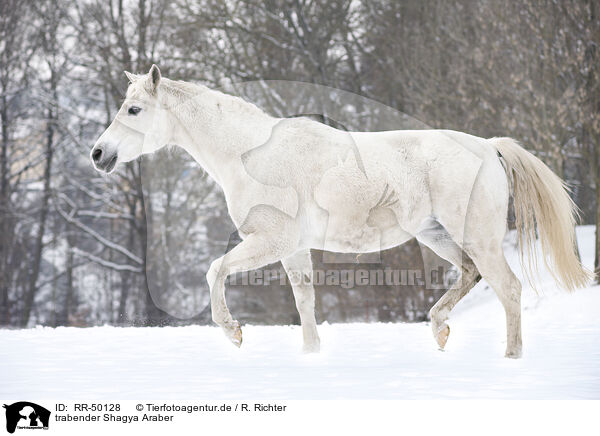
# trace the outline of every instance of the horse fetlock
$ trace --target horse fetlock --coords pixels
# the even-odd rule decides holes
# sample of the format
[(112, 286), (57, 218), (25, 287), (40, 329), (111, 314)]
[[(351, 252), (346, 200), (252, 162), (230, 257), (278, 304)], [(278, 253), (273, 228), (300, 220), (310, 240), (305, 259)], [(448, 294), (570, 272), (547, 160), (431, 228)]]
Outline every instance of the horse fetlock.
[(303, 348), (303, 353), (318, 353), (320, 350), (320, 341), (318, 337), (309, 341), (304, 341)]
[(223, 304), (218, 304), (214, 303), (212, 307), (212, 320), (218, 325), (223, 328), (226, 328), (227, 325), (233, 323), (233, 319), (227, 307)]
[(510, 358), (517, 359), (522, 357), (522, 349), (521, 345), (516, 347), (507, 347), (507, 349), (505, 355), (506, 358)]
[(508, 338), (506, 350), (505, 357), (510, 358), (520, 358), (522, 355), (522, 341), (521, 337), (520, 332), (516, 335)]
[(239, 322), (233, 319), (232, 321), (224, 323), (221, 326), (225, 334), (233, 344), (237, 346), (238, 348), (241, 347), (242, 341), (242, 332), (241, 327)]

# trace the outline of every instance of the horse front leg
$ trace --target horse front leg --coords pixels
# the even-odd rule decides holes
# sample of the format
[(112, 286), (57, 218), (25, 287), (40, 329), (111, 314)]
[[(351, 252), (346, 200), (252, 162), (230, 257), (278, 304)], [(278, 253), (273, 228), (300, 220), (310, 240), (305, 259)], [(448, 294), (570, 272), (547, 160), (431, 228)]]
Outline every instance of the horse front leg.
[(224, 332), (234, 345), (240, 348), (242, 341), (242, 330), (239, 322), (233, 318), (227, 306), (225, 298), (225, 281), (230, 274), (256, 269), (278, 261), (294, 251), (292, 238), (281, 235), (276, 236), (271, 235), (251, 234), (228, 253), (212, 262), (206, 276), (210, 290), (212, 317), (213, 321), (222, 328)]
[(309, 249), (304, 249), (297, 252), (281, 261), (289, 278), (292, 287), (297, 309), (299, 313), (303, 334), (303, 351), (307, 353), (318, 352), (320, 348), (320, 341), (317, 330), (315, 315), (315, 292), (313, 284), (313, 274), (311, 254)]
[(212, 262), (206, 276), (210, 291), (211, 306), (212, 318), (214, 322), (222, 328), (228, 338), (239, 348), (242, 342), (242, 333), (240, 323), (236, 320), (234, 320), (227, 306), (225, 298), (225, 288), (224, 283), (228, 275), (222, 267), (225, 256), (224, 256)]

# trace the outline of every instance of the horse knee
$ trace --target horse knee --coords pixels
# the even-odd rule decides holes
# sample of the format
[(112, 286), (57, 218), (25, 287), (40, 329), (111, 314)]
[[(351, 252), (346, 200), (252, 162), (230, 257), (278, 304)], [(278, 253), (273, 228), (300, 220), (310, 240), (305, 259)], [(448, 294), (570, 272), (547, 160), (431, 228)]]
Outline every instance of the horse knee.
[(223, 258), (218, 258), (212, 262), (206, 274), (206, 279), (210, 289), (213, 289), (217, 280), (223, 273), (222, 268)]
[[(443, 325), (448, 318), (450, 312), (447, 307), (443, 304), (436, 304), (430, 309), (429, 315), (432, 322), (436, 327)], [(440, 303), (441, 300), (437, 302)]]

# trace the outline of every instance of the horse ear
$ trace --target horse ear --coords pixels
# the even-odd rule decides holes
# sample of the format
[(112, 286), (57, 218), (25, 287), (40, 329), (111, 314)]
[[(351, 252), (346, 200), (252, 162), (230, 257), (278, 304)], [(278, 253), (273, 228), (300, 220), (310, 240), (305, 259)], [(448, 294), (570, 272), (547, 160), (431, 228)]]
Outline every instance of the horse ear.
[(151, 94), (154, 94), (160, 82), (161, 78), (161, 74), (159, 68), (154, 64), (153, 64), (148, 74), (148, 79), (147, 87)]
[(127, 71), (124, 71), (124, 72), (130, 83), (133, 83), (140, 77), (136, 75)]

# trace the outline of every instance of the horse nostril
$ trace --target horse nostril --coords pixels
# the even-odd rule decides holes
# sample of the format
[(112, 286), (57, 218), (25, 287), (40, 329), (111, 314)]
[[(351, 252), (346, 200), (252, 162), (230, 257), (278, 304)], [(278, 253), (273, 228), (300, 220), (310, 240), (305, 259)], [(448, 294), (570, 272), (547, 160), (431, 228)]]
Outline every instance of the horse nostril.
[(102, 155), (103, 152), (101, 148), (97, 148), (97, 149), (93, 151), (92, 156), (93, 161), (97, 163), (101, 159)]

